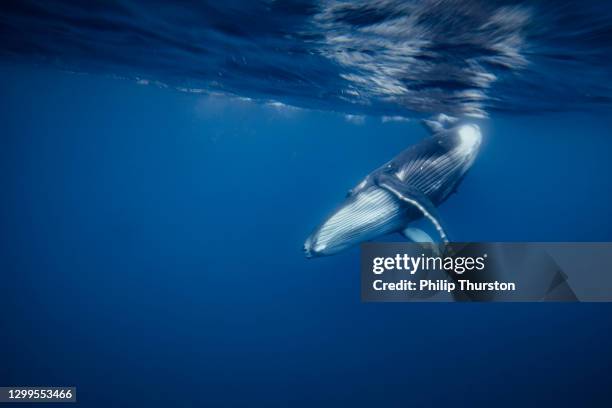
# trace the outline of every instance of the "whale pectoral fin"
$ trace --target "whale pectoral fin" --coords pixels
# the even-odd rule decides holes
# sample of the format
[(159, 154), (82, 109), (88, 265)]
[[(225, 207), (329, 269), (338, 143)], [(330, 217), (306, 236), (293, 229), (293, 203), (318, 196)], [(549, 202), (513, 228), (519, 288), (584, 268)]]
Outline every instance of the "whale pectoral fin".
[(414, 206), (433, 224), (440, 236), (441, 240), (445, 243), (449, 243), (445, 230), (442, 226), (441, 222), (434, 204), (419, 190), (411, 186), (406, 186), (394, 175), (383, 174), (378, 177), (376, 181), (378, 185), (392, 193), (399, 199), (404, 202)]
[(411, 241), (418, 243), (434, 243), (432, 237), (423, 230), (418, 228), (408, 227), (401, 231), (401, 234)]
[(421, 244), (422, 247), (426, 249), (431, 250), (437, 255), (440, 255), (440, 251), (439, 247), (432, 237), (423, 230), (418, 228), (411, 227), (407, 227), (400, 233), (409, 240), (413, 242)]

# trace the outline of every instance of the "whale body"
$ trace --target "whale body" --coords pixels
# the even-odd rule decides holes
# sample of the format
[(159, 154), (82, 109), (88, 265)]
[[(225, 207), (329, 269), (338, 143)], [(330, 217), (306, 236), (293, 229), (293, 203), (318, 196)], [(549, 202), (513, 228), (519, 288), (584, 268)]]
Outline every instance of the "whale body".
[(452, 194), (473, 164), (480, 148), (482, 137), (479, 127), (474, 124), (456, 125), (457, 120), (440, 114), (437, 119), (423, 122), (432, 134), (421, 142), (406, 149), (397, 156), (365, 177), (356, 187), (349, 191), (345, 200), (307, 239), (304, 245), (304, 252), (307, 257), (332, 255), (363, 242), (391, 233), (400, 232), (409, 239), (418, 242), (432, 242), (431, 237), (422, 230), (410, 228), (409, 224), (424, 217), (431, 222), (442, 240), (447, 242), (446, 234), (435, 209)]

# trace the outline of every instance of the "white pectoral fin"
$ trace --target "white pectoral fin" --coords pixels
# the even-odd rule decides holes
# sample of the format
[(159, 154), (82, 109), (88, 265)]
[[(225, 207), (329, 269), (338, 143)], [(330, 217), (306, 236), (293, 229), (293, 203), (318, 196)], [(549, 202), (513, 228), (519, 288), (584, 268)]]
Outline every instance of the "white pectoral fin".
[(421, 244), (425, 249), (431, 249), (436, 255), (440, 255), (440, 251), (439, 247), (432, 237), (423, 230), (418, 228), (411, 227), (407, 227), (400, 233), (409, 240), (413, 242)]
[(417, 189), (411, 186), (406, 186), (402, 184), (400, 180), (393, 176), (389, 175), (382, 175), (377, 182), (379, 186), (386, 189), (395, 195), (399, 199), (408, 204), (415, 206), (423, 215), (427, 219), (431, 222), (440, 236), (441, 240), (446, 244), (449, 242), (445, 230), (442, 225), (436, 209), (433, 203), (421, 192)]
[(407, 227), (400, 233), (403, 235), (409, 240), (419, 243), (427, 243), (432, 244), (434, 242), (430, 235), (423, 230), (418, 228), (411, 227)]

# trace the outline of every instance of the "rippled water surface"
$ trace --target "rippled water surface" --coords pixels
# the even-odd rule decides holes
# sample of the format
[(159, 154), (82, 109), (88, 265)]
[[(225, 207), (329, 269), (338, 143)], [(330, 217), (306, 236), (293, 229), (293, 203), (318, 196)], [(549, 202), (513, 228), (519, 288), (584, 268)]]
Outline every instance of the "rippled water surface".
[(348, 114), (384, 116), (388, 120), (440, 112), (484, 117), (494, 110), (534, 113), (553, 110), (589, 109), (610, 104), (612, 93), (607, 78), (611, 75), (612, 27), (612, 8), (607, 2), (430, 0), (410, 1), (384, 0), (362, 1), (239, 1), (179, 2), (95, 1), (87, 2), (15, 0), (0, 3), (0, 53), (2, 57), (48, 64), (79, 72), (95, 72), (131, 78), (146, 83), (175, 87), (184, 91), (228, 94), (270, 103), (343, 112)]

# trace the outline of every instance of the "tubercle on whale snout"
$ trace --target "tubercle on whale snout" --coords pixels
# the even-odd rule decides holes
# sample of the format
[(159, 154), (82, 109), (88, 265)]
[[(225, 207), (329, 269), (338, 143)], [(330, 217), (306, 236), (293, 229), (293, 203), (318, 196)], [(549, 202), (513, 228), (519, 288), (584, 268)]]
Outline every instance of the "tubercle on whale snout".
[(303, 251), (306, 258), (308, 259), (313, 258), (313, 255), (309, 246), (308, 241), (305, 243), (304, 244), (302, 250)]

